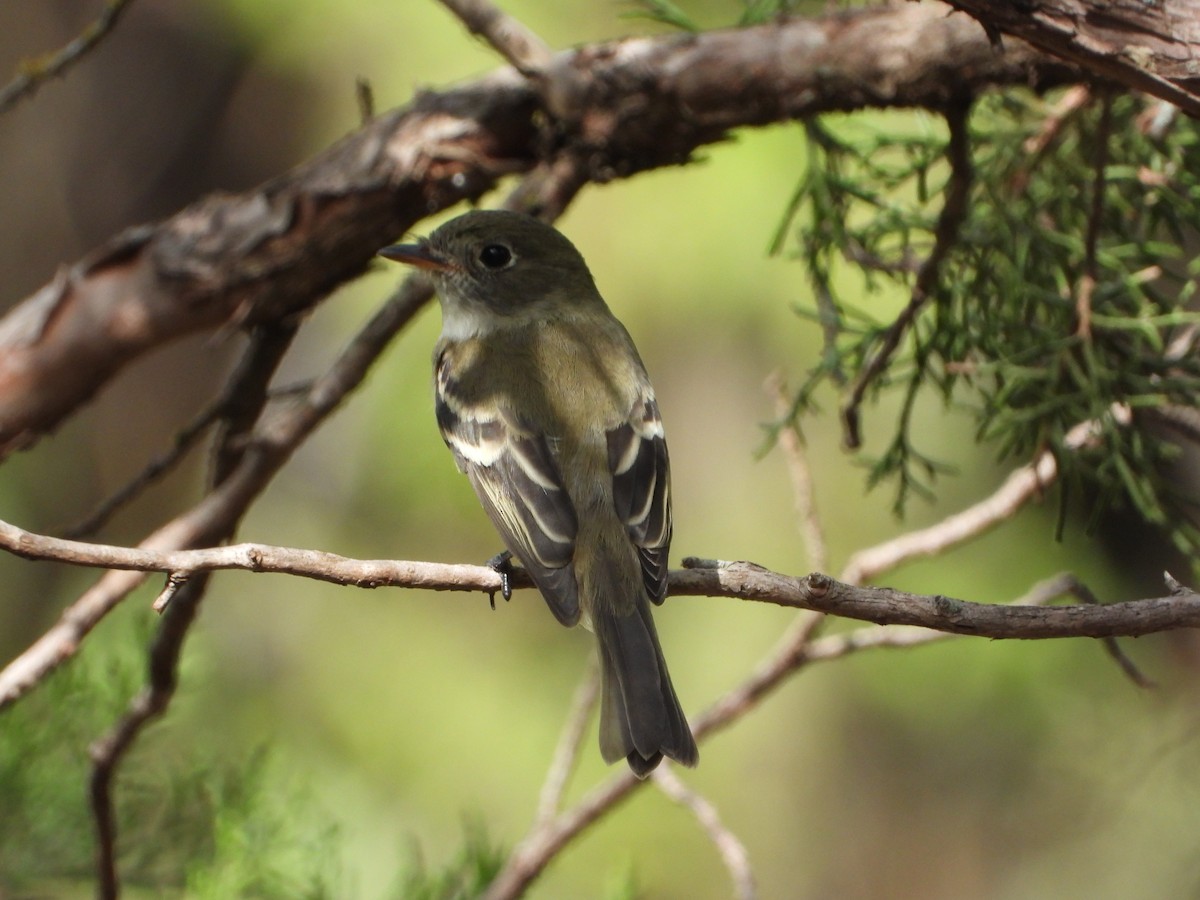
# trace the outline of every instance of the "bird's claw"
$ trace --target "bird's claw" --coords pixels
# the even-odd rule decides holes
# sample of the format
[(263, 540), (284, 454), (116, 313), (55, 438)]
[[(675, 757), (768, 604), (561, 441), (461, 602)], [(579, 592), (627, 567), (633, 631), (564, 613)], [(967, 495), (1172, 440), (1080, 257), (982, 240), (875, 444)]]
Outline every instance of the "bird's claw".
[[(488, 560), (485, 565), (495, 571), (499, 575), (501, 583), (500, 592), (506, 602), (510, 601), (512, 594), (512, 586), (511, 582), (512, 568), (512, 552), (505, 549)], [(489, 592), (491, 608), (495, 610), (494, 592)]]

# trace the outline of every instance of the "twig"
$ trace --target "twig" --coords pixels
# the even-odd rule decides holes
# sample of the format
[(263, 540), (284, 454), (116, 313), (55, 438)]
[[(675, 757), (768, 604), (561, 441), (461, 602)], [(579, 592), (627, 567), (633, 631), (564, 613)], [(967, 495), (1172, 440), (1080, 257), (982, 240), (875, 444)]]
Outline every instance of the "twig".
[(947, 108), (945, 116), (949, 129), (947, 155), (950, 165), (950, 177), (946, 191), (946, 198), (935, 227), (933, 248), (918, 270), (909, 302), (885, 333), (878, 347), (856, 377), (847, 400), (841, 410), (845, 446), (850, 449), (857, 449), (862, 445), (859, 410), (868, 389), (885, 369), (918, 315), (935, 291), (943, 263), (957, 239), (959, 230), (969, 208), (969, 196), (973, 178), (969, 135), (967, 125), (970, 108), (968, 101)]
[[(1040, 611), (1034, 616), (1006, 605), (971, 602), (938, 595), (923, 595), (877, 586), (858, 586), (815, 573), (802, 577), (777, 573), (748, 562), (728, 562), (687, 558), (684, 569), (669, 572), (668, 592), (673, 596), (729, 597), (827, 613), (882, 624), (915, 624), (934, 629), (998, 639), (1037, 639), (1075, 637), (1134, 636), (1193, 625), (1200, 612), (1200, 598), (1193, 594), (1128, 601), (1095, 607), (1079, 606)], [(194, 550), (135, 548), (80, 544), (36, 535), (0, 522), (0, 547), (29, 558), (56, 560), (78, 565), (169, 573), (174, 581), (209, 571), (231, 569), (297, 575), (343, 585), (371, 588), (384, 586), (467, 592), (493, 593), (501, 589), (499, 573), (488, 567), (388, 560), (357, 560), (319, 551), (254, 544), (242, 544)], [(0, 707), (10, 701), (10, 672), (0, 672)], [(518, 572), (513, 587), (528, 587), (530, 583), (524, 572)]]
[[(205, 408), (176, 434), (171, 449), (152, 459), (141, 471), (104, 501), (81, 521), (63, 531), (64, 538), (76, 539), (95, 533), (117, 512), (174, 467), (202, 436), (212, 424), (245, 405), (246, 392), (239, 377), (231, 377), (226, 388), (217, 399)], [(308, 387), (271, 391), (271, 398), (286, 396), (290, 393), (305, 393)], [(287, 324), (286, 328), (294, 329), (294, 324)], [(255, 355), (242, 358), (259, 358)]]
[(1092, 297), (1098, 281), (1097, 249), (1105, 206), (1106, 172), (1112, 117), (1112, 93), (1104, 90), (1101, 103), (1101, 115), (1095, 139), (1095, 171), (1090, 209), (1085, 237), (1085, 253), (1082, 273), (1078, 282), (1076, 300), (1076, 334), (1086, 339), (1091, 338), (1092, 308)]
[(551, 49), (533, 32), (515, 18), (496, 7), (487, 0), (441, 0), (442, 4), (454, 14), (472, 34), (479, 36), (512, 66), (527, 77), (540, 74), (546, 69), (553, 57)]
[[(792, 487), (800, 534), (807, 553), (809, 563), (814, 570), (823, 571), (828, 567), (828, 555), (824, 532), (816, 507), (814, 486), (802, 435), (793, 422), (788, 422), (784, 427), (780, 428), (777, 439), (783, 453)], [(777, 372), (769, 377), (763, 387), (773, 401), (777, 418), (784, 419), (790, 414), (790, 403), (782, 374)]]
[(375, 117), (375, 101), (373, 89), (369, 80), (360, 76), (355, 80), (355, 95), (359, 113), (360, 124), (364, 126)]
[[(750, 676), (690, 722), (697, 742), (731, 725), (754, 708), (789, 676), (810, 662), (832, 660), (866, 649), (915, 646), (957, 636), (916, 627), (873, 626), (799, 645), (786, 636)], [(484, 895), (487, 900), (506, 900), (521, 896), (555, 856), (572, 840), (603, 815), (644, 784), (627, 771), (621, 771), (593, 790), (576, 805), (540, 827), (532, 829), (518, 844)], [(1017, 603), (1047, 602), (1046, 590), (1036, 588)], [(1183, 596), (1191, 592), (1168, 575), (1168, 585)]]
[[(1073, 637), (1136, 636), (1195, 624), (1200, 614), (1200, 597), (1193, 594), (1128, 601), (1095, 607), (1075, 606), (1030, 612), (1007, 605), (971, 602), (939, 595), (922, 595), (883, 587), (851, 585), (818, 573), (800, 577), (777, 573), (748, 562), (727, 562), (686, 558), (685, 569), (670, 571), (668, 589), (672, 596), (729, 597), (815, 611), (882, 624), (910, 624), (993, 639), (1039, 639)], [(80, 565), (170, 573), (174, 579), (214, 570), (231, 569), (299, 575), (338, 584), (372, 588), (386, 586), (489, 593), (500, 590), (500, 576), (489, 567), (385, 560), (356, 560), (319, 551), (254, 544), (242, 544), (194, 550), (134, 548), (79, 544), (31, 534), (6, 523), (0, 523), (0, 547), (30, 558), (50, 559)], [(8, 669), (0, 673), (0, 707), (13, 700)], [(513, 587), (529, 587), (527, 576), (513, 579)], [(58, 648), (72, 654), (74, 647)]]
[[(1139, 687), (1149, 689), (1156, 686), (1152, 680), (1145, 676), (1119, 645), (1115, 637), (1108, 637), (1101, 639), (1107, 652), (1131, 681)], [(1077, 580), (1073, 575), (1061, 576), (1063, 583), (1060, 595), (1066, 594), (1074, 597), (1083, 603), (1096, 606), (1101, 605), (1100, 601), (1088, 586)], [(1167, 588), (1173, 590), (1170, 581)]]
[(1091, 87), (1085, 84), (1071, 86), (1065, 91), (1043, 121), (1040, 129), (1023, 143), (1024, 159), (1022, 166), (1013, 177), (1011, 186), (1014, 194), (1023, 194), (1028, 186), (1033, 171), (1061, 133), (1064, 126), (1074, 115), (1088, 103), (1092, 96)]
[[(426, 282), (414, 279), (382, 307), (325, 374), (313, 382), (309, 392), (265, 425), (261, 437), (233, 475), (194, 506), (157, 530), (131, 552), (172, 552), (202, 544), (202, 536), (227, 519), (239, 517), (265, 487), (297, 446), (358, 386), (393, 335), (411, 319), (432, 294)], [(0, 672), (0, 709), (15, 701), (76, 652), (89, 631), (146, 578), (137, 570), (108, 572), (65, 611), (55, 625)], [(193, 571), (186, 565), (168, 570), (177, 574)]]
[(589, 659), (589, 664), (572, 699), (564, 726), (545, 780), (541, 789), (533, 828), (537, 828), (549, 821), (559, 812), (566, 788), (577, 763), (589, 721), (599, 695), (599, 668), (597, 659), (593, 654)]
[(619, 772), (591, 791), (577, 804), (540, 828), (532, 829), (516, 846), (497, 875), (483, 894), (483, 900), (509, 900), (522, 896), (530, 884), (539, 876), (546, 866), (572, 839), (630, 795), (636, 789), (650, 782), (638, 780), (628, 769)]
[[(142, 551), (169, 553), (204, 544), (203, 535), (220, 532), (223, 523), (237, 520), (273, 479), (295, 450), (361, 383), (384, 348), (430, 299), (433, 294), (426, 279), (410, 277), (386, 302), (322, 376), (313, 381), (307, 393), (260, 422), (234, 472), (190, 510), (176, 517), (145, 539), (137, 550), (121, 552), (137, 554)], [(110, 571), (64, 611), (55, 625), (0, 672), (0, 710), (12, 703), (41, 682), (52, 671), (75, 654), (90, 630), (146, 578), (140, 571)], [(536, 168), (518, 188), (525, 201), (542, 196), (542, 207), (551, 211), (568, 203), (578, 183), (576, 166), (557, 161)], [(186, 563), (164, 569), (134, 565), (127, 568), (183, 574), (196, 570)], [(494, 571), (483, 570), (492, 580), (499, 580)]]
[[(989, 530), (1016, 513), (1030, 500), (1041, 495), (1058, 477), (1058, 464), (1052, 453), (1045, 451), (1032, 462), (1014, 471), (992, 495), (928, 528), (910, 532), (876, 546), (854, 553), (839, 578), (852, 585), (865, 583), (915, 557), (937, 555), (950, 547), (967, 541)], [(1100, 423), (1093, 421), (1076, 424), (1065, 436), (1063, 443), (1065, 449), (1075, 451), (1093, 445), (1100, 436)], [(1123, 426), (1131, 423), (1131, 413), (1126, 407), (1114, 406), (1110, 412), (1114, 420)]]
[(98, 505), (95, 509), (79, 522), (63, 530), (64, 538), (79, 539), (96, 533), (119, 511), (164, 475), (172, 470), (220, 416), (222, 400), (218, 400), (201, 411), (175, 435), (172, 446), (162, 454), (150, 460), (141, 471)]
[(889, 588), (848, 585), (817, 572), (800, 578), (775, 573), (748, 562), (717, 563), (705, 560), (684, 559), (685, 571), (670, 573), (669, 589), (672, 594), (734, 597), (884, 624), (918, 625), (932, 629), (993, 639), (1040, 639), (1074, 637), (1138, 636), (1200, 623), (1200, 595), (1194, 593), (1112, 603), (1099, 606), (1081, 605), (1043, 608), (972, 602), (941, 595), (920, 595)]
[[(814, 487), (802, 436), (798, 427), (792, 419), (778, 433), (778, 441), (784, 455), (792, 487), (801, 538), (807, 552), (809, 563), (815, 572), (827, 569), (827, 547), (823, 530), (816, 508)], [(825, 616), (805, 609), (789, 627), (785, 640), (795, 647), (801, 647), (814, 637), (822, 625)], [(774, 400), (776, 416), (782, 419), (790, 414), (790, 404), (782, 375), (778, 372), (769, 378), (764, 386)]]
[(174, 603), (160, 624), (150, 651), (149, 682), (133, 699), (120, 719), (106, 735), (96, 740), (89, 749), (92, 767), (89, 792), (97, 834), (96, 862), (98, 895), (105, 900), (116, 900), (120, 893), (119, 874), (117, 870), (117, 832), (112, 790), (117, 768), (145, 726), (164, 713), (175, 690), (178, 659), (182, 644), (196, 611), (207, 577), (202, 577), (182, 587)]
[(108, 0), (100, 15), (77, 36), (55, 53), (38, 58), (24, 60), (19, 66), (18, 74), (0, 90), (0, 114), (5, 113), (23, 98), (32, 96), (46, 81), (64, 74), (69, 67), (80, 60), (106, 35), (115, 27), (120, 17), (133, 0)]
[[(98, 838), (96, 863), (99, 895), (107, 900), (117, 900), (120, 884), (116, 861), (117, 835), (112, 786), (120, 764), (147, 725), (167, 711), (178, 683), (178, 668), (184, 642), (210, 581), (207, 575), (181, 580), (173, 575), (169, 582), (174, 602), (160, 621), (149, 652), (148, 681), (107, 735), (92, 745), (91, 797)], [(228, 380), (219, 437), (214, 447), (210, 489), (226, 480), (242, 457), (241, 440), (251, 430), (267, 402), (270, 382), (297, 332), (295, 319), (256, 328), (241, 360)], [(232, 537), (240, 517), (226, 519), (219, 529), (206, 536), (209, 542), (218, 543)]]
[(734, 896), (742, 900), (754, 900), (757, 896), (757, 888), (748, 853), (744, 845), (732, 831), (722, 822), (716, 809), (711, 802), (685, 785), (671, 766), (660, 766), (654, 771), (653, 779), (658, 788), (668, 797), (691, 811), (716, 848), (733, 882)]

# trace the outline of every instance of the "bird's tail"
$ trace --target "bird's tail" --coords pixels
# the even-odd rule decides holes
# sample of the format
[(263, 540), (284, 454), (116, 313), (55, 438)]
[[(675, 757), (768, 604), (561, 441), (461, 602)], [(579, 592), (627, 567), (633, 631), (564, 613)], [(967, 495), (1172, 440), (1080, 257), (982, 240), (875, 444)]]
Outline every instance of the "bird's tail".
[(666, 755), (684, 766), (695, 766), (698, 760), (697, 747), (672, 685), (648, 603), (640, 598), (634, 609), (625, 614), (609, 609), (594, 611), (592, 625), (597, 638), (601, 675), (600, 747), (603, 758), (610, 763), (624, 757), (637, 778), (645, 778)]

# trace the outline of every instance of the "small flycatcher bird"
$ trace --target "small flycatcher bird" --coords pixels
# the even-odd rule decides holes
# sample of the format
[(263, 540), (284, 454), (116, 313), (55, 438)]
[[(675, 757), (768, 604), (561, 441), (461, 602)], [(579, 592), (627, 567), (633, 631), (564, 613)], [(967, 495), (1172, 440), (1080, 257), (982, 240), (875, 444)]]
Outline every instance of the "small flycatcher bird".
[(667, 447), (654, 393), (631, 337), (605, 304), (580, 253), (563, 234), (532, 217), (507, 211), (473, 211), (447, 222), (419, 243), (388, 246), (380, 255), (430, 271), (442, 305), (443, 329), (434, 354), (437, 419), (441, 433), (505, 544), (531, 576), (557, 620), (569, 627), (581, 621), (596, 634), (602, 681), (600, 748), (606, 763), (624, 757), (637, 777), (646, 777), (665, 755), (688, 767), (697, 764), (698, 750), (671, 683), (649, 607), (665, 599), (672, 524)]

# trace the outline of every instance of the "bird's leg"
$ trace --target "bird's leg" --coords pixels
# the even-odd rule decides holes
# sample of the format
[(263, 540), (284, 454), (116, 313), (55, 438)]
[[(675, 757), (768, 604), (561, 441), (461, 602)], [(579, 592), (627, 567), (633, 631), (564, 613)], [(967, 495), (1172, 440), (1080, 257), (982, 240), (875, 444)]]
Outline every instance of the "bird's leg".
[[(511, 577), (512, 573), (512, 552), (505, 549), (488, 560), (485, 565), (497, 572), (501, 580), (501, 594), (506, 602), (510, 601), (512, 593)], [(492, 609), (495, 610), (494, 592), (489, 594)]]

